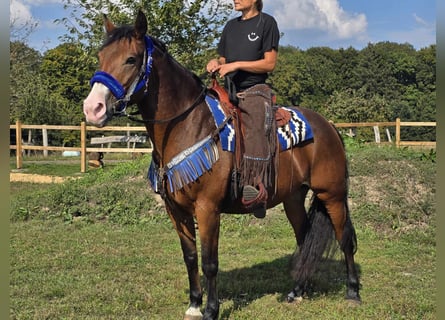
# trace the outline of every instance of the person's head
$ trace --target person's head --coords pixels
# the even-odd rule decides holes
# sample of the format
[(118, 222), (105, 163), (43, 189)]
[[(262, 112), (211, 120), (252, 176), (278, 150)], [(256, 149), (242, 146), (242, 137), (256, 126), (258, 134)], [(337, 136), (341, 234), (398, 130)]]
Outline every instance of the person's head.
[(261, 0), (234, 0), (234, 6), (235, 10), (240, 11), (242, 11), (250, 8), (254, 5), (257, 10), (257, 11), (261, 12), (263, 8), (263, 1)]

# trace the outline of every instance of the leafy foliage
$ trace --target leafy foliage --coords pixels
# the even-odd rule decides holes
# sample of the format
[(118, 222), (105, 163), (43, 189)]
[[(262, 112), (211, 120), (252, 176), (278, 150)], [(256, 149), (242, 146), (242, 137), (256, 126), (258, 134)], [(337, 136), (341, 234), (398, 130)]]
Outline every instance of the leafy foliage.
[[(89, 80), (96, 67), (96, 60), (91, 57), (78, 45), (74, 43), (64, 43), (53, 49), (47, 51), (42, 59), (41, 72), (50, 79), (49, 88), (53, 93), (61, 96), (78, 106), (83, 101), (89, 90)], [(79, 108), (76, 108), (75, 112), (79, 112)], [(77, 121), (81, 120), (78, 117)]]
[[(226, 1), (218, 0), (199, 0), (193, 1), (173, 0), (169, 1), (161, 0), (149, 0), (137, 1), (123, 0), (118, 2), (107, 0), (102, 1), (80, 0), (65, 0), (65, 6), (71, 9), (72, 17), (59, 21), (66, 26), (70, 34), (65, 37), (71, 41), (81, 41), (92, 53), (100, 47), (103, 37), (103, 13), (107, 15), (116, 25), (127, 24), (132, 24), (136, 13), (139, 9), (143, 10), (147, 17), (150, 35), (158, 38), (168, 44), (170, 53), (182, 64), (198, 73), (203, 71), (204, 63), (208, 58), (208, 50), (214, 46), (223, 26), (231, 12), (231, 7)], [(77, 25), (72, 25), (74, 20)]]
[(278, 102), (296, 104), (314, 109), (334, 121), (356, 122), (361, 121), (392, 121), (398, 117), (406, 121), (435, 121), (435, 57), (436, 45), (416, 51), (410, 44), (399, 44), (387, 42), (382, 42), (375, 44), (370, 44), (365, 48), (359, 51), (352, 48), (335, 50), (328, 48), (311, 48), (305, 51), (291, 47), (280, 48), (279, 61), (276, 69), (270, 79), (271, 83), (278, 95)]

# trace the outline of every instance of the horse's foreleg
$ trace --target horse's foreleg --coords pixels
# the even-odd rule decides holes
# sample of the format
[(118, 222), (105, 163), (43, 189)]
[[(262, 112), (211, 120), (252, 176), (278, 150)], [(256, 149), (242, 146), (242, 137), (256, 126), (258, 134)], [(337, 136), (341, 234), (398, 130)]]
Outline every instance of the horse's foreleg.
[(196, 248), (196, 243), (195, 238), (191, 239), (186, 236), (185, 237), (180, 235), (181, 243), (181, 249), (182, 247), (184, 261), (187, 269), (189, 284), (190, 291), (189, 296), (190, 304), (188, 309), (185, 315), (184, 320), (197, 320), (202, 319), (202, 314), (200, 310), (202, 303), (202, 289), (200, 283), (199, 271), (198, 266), (198, 256)]
[(184, 320), (197, 320), (202, 319), (202, 314), (200, 310), (202, 303), (202, 289), (200, 283), (198, 264), (198, 257), (196, 243), (196, 235), (194, 221), (193, 217), (182, 214), (183, 213), (174, 212), (166, 205), (167, 210), (179, 237), (184, 260), (187, 270), (189, 282), (190, 294), (189, 296), (190, 302), (189, 308), (184, 316)]
[(208, 209), (203, 212), (197, 214), (199, 228), (200, 242), (201, 240), (202, 270), (207, 282), (207, 302), (203, 319), (206, 320), (215, 320), (218, 318), (219, 310), (219, 303), (217, 289), (218, 257), (218, 249), (220, 222), (220, 214)]

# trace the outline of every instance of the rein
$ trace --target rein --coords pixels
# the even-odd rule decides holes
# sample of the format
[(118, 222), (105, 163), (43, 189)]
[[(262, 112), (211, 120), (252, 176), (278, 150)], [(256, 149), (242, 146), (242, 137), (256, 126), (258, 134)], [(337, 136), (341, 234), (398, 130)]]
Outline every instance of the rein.
[(193, 103), (192, 105), (191, 105), (179, 114), (165, 119), (156, 119), (150, 120), (140, 119), (133, 116), (134, 115), (140, 113), (138, 112), (137, 112), (133, 114), (124, 114), (129, 119), (136, 122), (148, 124), (161, 124), (170, 122), (178, 118), (191, 111), (200, 104), (203, 100), (205, 96), (207, 89), (204, 85), (200, 93)]

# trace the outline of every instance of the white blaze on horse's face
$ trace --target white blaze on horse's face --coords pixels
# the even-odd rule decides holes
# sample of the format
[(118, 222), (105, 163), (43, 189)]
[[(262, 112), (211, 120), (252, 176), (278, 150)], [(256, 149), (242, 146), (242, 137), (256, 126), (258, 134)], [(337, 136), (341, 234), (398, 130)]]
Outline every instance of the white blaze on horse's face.
[(95, 82), (88, 96), (84, 101), (83, 106), (83, 110), (86, 117), (86, 121), (91, 124), (99, 127), (103, 127), (107, 120), (107, 106), (106, 102), (109, 100), (111, 93), (109, 89), (104, 85), (98, 82)]

